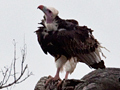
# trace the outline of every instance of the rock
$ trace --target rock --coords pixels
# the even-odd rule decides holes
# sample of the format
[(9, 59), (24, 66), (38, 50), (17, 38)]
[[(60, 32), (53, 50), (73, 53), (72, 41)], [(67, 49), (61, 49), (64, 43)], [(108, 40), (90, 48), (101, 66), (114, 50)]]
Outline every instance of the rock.
[(46, 87), (45, 88), (45, 83), (48, 78), (46, 77), (42, 77), (38, 82), (36, 85), (34, 90), (120, 90), (120, 68), (108, 68), (104, 69), (98, 69), (93, 71), (86, 75), (80, 80), (73, 79), (63, 80), (60, 86), (58, 88), (57, 86), (58, 80), (56, 81), (50, 81)]

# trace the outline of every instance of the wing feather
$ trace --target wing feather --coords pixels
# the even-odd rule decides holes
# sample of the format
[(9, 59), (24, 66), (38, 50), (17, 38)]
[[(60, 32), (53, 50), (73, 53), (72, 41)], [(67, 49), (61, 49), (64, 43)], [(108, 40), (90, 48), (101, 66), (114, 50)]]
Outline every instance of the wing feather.
[(63, 48), (65, 52), (66, 50), (67, 54), (71, 55), (69, 56), (77, 57), (78, 61), (83, 62), (90, 66), (95, 63), (99, 63), (101, 61), (98, 49), (100, 44), (93, 36), (92, 34), (92, 30), (87, 28), (86, 26), (80, 27), (80, 26), (76, 29), (78, 30), (66, 30), (58, 31), (56, 34), (57, 37), (55, 39), (58, 44), (59, 42), (59, 46)]

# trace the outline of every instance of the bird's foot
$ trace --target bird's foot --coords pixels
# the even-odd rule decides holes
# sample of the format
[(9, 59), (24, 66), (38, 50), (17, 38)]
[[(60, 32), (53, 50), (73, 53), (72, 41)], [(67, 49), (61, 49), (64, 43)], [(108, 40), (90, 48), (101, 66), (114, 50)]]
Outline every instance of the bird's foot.
[(57, 85), (58, 88), (63, 82), (64, 81), (60, 80)]
[(60, 82), (62, 82), (60, 78), (55, 76), (56, 77), (53, 77), (49, 75), (48, 78), (48, 79), (45, 83), (45, 88), (48, 84), (49, 83), (53, 81), (57, 81), (58, 82), (57, 87), (62, 83)]

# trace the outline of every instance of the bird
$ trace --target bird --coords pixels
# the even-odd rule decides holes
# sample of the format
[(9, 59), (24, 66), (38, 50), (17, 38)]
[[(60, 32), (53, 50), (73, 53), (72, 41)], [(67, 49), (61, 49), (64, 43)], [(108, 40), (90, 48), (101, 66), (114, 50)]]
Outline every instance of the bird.
[(80, 26), (77, 20), (71, 19), (63, 19), (58, 16), (59, 12), (58, 10), (53, 7), (48, 7), (43, 5), (39, 5), (38, 7), (44, 14), (43, 18), (39, 24), (41, 24), (41, 26), (34, 32), (36, 32), (38, 41), (42, 49), (45, 54), (49, 54), (48, 53), (54, 57), (57, 69), (55, 76), (50, 78), (48, 81), (48, 82), (51, 80), (60, 80), (60, 76), (59, 75), (60, 71), (65, 70), (66, 73), (64, 78), (65, 80), (68, 79), (68, 75), (73, 73), (74, 69), (75, 71), (76, 66), (78, 63), (79, 62), (85, 63), (87, 65), (91, 68), (98, 69), (105, 69), (106, 67), (103, 60), (102, 61), (101, 56), (105, 57), (101, 50), (102, 46), (101, 45), (98, 41), (93, 35), (93, 30), (89, 28), (86, 26)]

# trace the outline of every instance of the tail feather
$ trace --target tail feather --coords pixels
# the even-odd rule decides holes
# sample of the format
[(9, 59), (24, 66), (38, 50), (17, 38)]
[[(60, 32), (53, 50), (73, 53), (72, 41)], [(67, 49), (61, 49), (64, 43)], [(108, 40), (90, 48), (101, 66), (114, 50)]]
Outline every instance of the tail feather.
[(105, 69), (106, 68), (104, 64), (104, 61), (102, 59), (101, 62), (92, 64), (93, 65), (89, 65), (93, 68), (96, 69), (100, 68), (101, 69)]
[(93, 68), (96, 69), (101, 68), (99, 69), (104, 69), (105, 67), (104, 62), (102, 59), (101, 61), (100, 52), (102, 53), (102, 51), (98, 50), (101, 48), (96, 48), (94, 52), (90, 52), (89, 54), (84, 54), (78, 55), (78, 57), (80, 60), (79, 61), (84, 63), (88, 65), (88, 66)]

